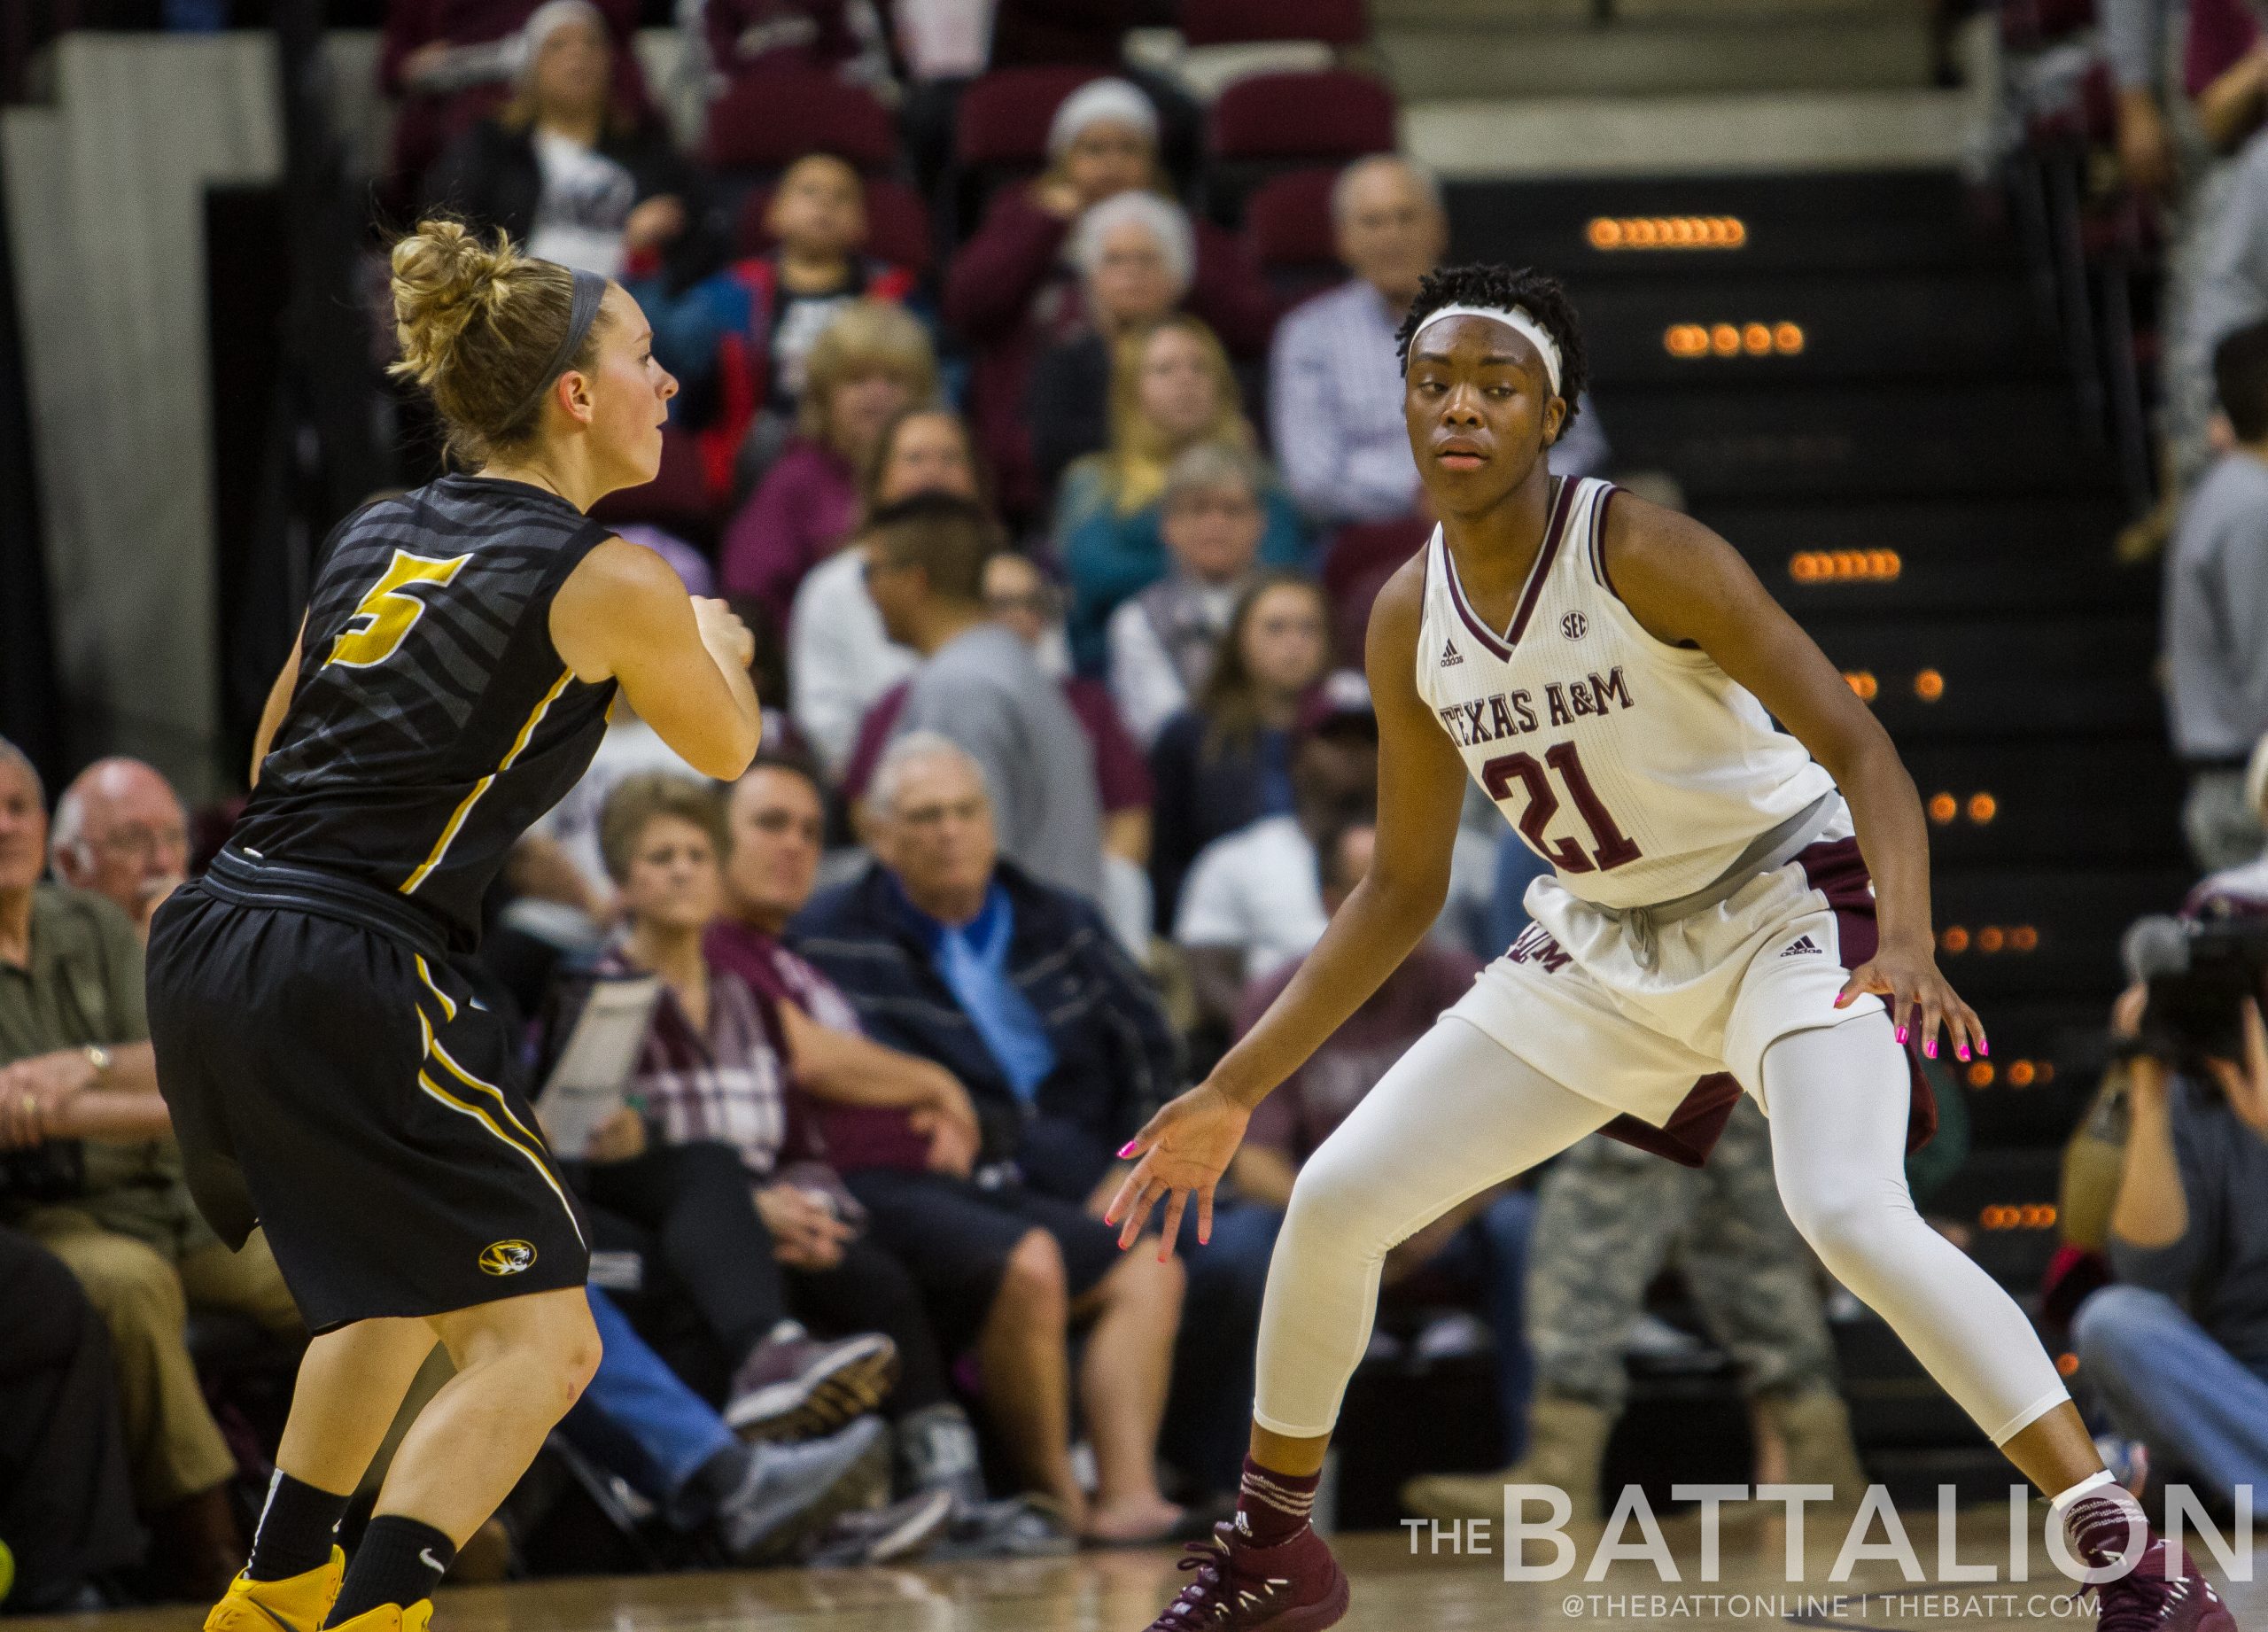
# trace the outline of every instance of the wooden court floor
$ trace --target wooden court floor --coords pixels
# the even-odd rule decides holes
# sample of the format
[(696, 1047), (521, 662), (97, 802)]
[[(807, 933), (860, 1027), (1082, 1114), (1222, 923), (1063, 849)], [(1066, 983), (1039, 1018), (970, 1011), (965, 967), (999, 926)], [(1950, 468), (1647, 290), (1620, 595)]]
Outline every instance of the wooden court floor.
[[(1664, 1537), (1683, 1580), (1664, 1581), (1651, 1561), (1610, 1561), (1601, 1580), (1588, 1581), (1598, 1527), (1573, 1528), (1574, 1567), (1560, 1581), (1506, 1582), (1501, 1558), (1429, 1555), (1401, 1532), (1341, 1537), (1336, 1544), (1356, 1589), (1346, 1632), (1548, 1632), (1573, 1628), (1693, 1628), (1697, 1632), (1760, 1632), (1791, 1625), (1860, 1632), (1915, 1632), (1957, 1626), (1969, 1632), (2064, 1632), (2092, 1621), (2070, 1599), (2076, 1589), (2033, 1550), (2031, 1581), (1938, 1582), (1935, 1516), (1919, 1513), (1905, 1519), (1927, 1580), (1911, 1584), (1891, 1559), (1858, 1561), (1845, 1581), (1829, 1581), (1844, 1534), (1808, 1541), (1798, 1581), (1787, 1581), (1783, 1534), (1726, 1531), (1715, 1581), (1702, 1581), (1698, 1525), (1683, 1517), (1663, 1520)], [(740, 1632), (755, 1627), (788, 1632), (1139, 1632), (1178, 1587), (1175, 1550), (1091, 1553), (1059, 1559), (852, 1571), (790, 1571), (574, 1579), (447, 1590), (437, 1599), (436, 1632)], [(187, 1607), (10, 1623), (26, 1632), (191, 1632), (201, 1613)], [(1956, 1558), (2007, 1571), (2006, 1512), (1991, 1508), (1961, 1520)], [(2268, 1583), (2233, 1581), (2206, 1558), (2246, 1632), (2268, 1632)], [(2254, 1576), (2268, 1575), (2268, 1545), (2251, 1558)]]

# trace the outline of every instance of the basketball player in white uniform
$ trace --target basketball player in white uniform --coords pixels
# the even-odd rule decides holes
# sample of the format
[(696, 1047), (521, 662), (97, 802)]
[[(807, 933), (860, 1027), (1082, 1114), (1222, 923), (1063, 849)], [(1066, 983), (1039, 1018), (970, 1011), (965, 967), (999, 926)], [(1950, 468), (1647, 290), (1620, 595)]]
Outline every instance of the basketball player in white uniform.
[(1275, 1252), (1263, 1308), (1253, 1436), (1236, 1518), (1182, 1561), (1192, 1575), (1153, 1632), (1318, 1632), (1345, 1613), (1348, 1582), (1306, 1519), (1348, 1378), (1365, 1349), (1386, 1251), (1450, 1208), (1601, 1129), (1688, 1162), (1705, 1157), (1731, 1106), (1696, 1091), (1697, 1078), (1728, 1072), (1767, 1111), (1786, 1210), (1834, 1275), (1885, 1317), (1946, 1390), (2062, 1512), (2074, 1555), (2095, 1566), (2132, 1555), (2135, 1567), (2101, 1586), (2104, 1629), (2235, 1632), (2225, 1605), (2113, 1481), (2024, 1315), (1988, 1275), (1920, 1219), (1905, 1188), (1903, 1155), (1935, 1119), (1908, 1051), (1985, 1052), (1983, 1027), (1934, 967), (1925, 824), (1914, 786), (1881, 726), (1728, 545), (1699, 524), (1598, 482), (1554, 479), (1543, 453), (1565, 428), (1584, 377), (1581, 335), (1558, 284), (1532, 272), (1465, 266), (1430, 276), (1403, 326), (1408, 432), (1440, 528), (1379, 595), (1368, 631), (1367, 667), (1380, 727), (1379, 838), (1373, 865), (1273, 1007), (1201, 1084), (1166, 1106), (1122, 1154), (1140, 1157), (1110, 1209), (1129, 1244), (1161, 1200), (1168, 1243), (1192, 1196), (1206, 1234), (1214, 1190), (1256, 1104), (1378, 988), (1433, 922), (1444, 898), (1464, 775), (1477, 780), (1554, 872), (1530, 887), (1531, 929), (1382, 1080), (1302, 1170)]

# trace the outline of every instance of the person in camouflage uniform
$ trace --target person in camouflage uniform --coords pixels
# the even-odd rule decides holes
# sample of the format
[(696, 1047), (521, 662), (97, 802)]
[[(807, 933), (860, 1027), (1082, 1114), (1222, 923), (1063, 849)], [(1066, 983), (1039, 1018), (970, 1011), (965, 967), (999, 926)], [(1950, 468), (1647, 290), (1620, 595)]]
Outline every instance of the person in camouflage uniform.
[(1416, 1514), (1439, 1519), (1501, 1517), (1506, 1482), (1554, 1485), (1568, 1491), (1577, 1520), (1600, 1514), (1600, 1462), (1627, 1391), (1622, 1351), (1651, 1280), (1674, 1255), (1714, 1338), (1738, 1364), (1743, 1387), (1786, 1445), (1788, 1482), (1833, 1484), (1839, 1501), (1856, 1503), (1865, 1486), (1834, 1377), (1832, 1352), (1810, 1255), (1783, 1209), (1774, 1181), (1767, 1122), (1752, 1100), (1744, 1096), (1705, 1167), (1688, 1170), (1596, 1134), (1580, 1142), (1547, 1170), (1540, 1185), (1526, 1291), (1537, 1382), (1526, 1454), (1513, 1467), (1486, 1476), (1426, 1475), (1404, 1487), (1403, 1502)]

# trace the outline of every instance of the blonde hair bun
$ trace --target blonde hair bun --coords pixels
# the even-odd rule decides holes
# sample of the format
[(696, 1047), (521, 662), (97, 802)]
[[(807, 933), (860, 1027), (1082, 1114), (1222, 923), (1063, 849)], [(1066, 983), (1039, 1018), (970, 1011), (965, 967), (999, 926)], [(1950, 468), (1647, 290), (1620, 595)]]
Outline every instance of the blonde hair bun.
[[(486, 239), (460, 221), (437, 218), (422, 221), (391, 250), (391, 289), (400, 358), (389, 370), (426, 390), (447, 426), (451, 451), (466, 468), (477, 468), (502, 447), (522, 443), (539, 431), (544, 372), (570, 330), (574, 279), (568, 268), (523, 254), (501, 230)], [(594, 324), (566, 366), (588, 369), (596, 355), (601, 322)]]
[(493, 243), (485, 242), (461, 221), (429, 219), (394, 245), (391, 259), (392, 304), (402, 356), (393, 371), (428, 387), (447, 369), (463, 331), (477, 315), (493, 313), (508, 296), (512, 273), (524, 260), (500, 230)]

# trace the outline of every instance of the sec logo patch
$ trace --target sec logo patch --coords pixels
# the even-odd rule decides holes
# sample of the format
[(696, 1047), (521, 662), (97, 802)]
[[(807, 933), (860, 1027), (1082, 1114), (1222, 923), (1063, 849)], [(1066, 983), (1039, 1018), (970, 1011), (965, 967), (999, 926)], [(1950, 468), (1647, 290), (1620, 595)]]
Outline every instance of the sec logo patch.
[(517, 1274), (532, 1267), (537, 1257), (537, 1248), (527, 1240), (513, 1239), (496, 1241), (483, 1249), (478, 1261), (482, 1272), (499, 1277)]
[(1563, 635), (1571, 641), (1581, 638), (1587, 631), (1587, 620), (1581, 611), (1571, 611), (1563, 616), (1558, 626)]

